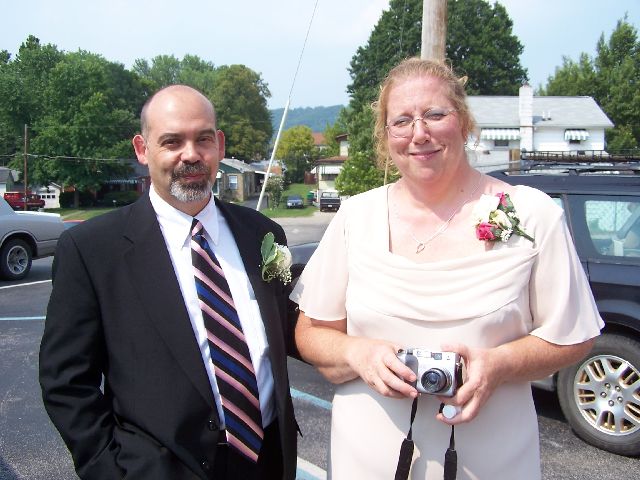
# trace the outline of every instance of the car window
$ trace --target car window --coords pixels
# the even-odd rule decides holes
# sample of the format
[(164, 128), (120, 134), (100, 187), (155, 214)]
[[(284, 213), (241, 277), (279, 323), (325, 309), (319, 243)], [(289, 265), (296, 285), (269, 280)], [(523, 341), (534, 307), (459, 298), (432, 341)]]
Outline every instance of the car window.
[(610, 200), (586, 200), (585, 206), (586, 221), (591, 239), (597, 251), (602, 255), (622, 257), (640, 257), (640, 198), (631, 200), (622, 199)]

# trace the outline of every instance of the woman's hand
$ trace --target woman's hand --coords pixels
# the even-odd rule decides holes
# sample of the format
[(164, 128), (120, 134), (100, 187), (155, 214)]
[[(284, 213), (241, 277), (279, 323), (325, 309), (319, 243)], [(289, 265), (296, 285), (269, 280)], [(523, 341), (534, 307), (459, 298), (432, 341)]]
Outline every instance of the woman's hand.
[(444, 404), (460, 407), (459, 413), (451, 419), (446, 418), (442, 413), (438, 414), (437, 418), (445, 423), (452, 425), (471, 421), (476, 417), (480, 410), (503, 380), (500, 375), (501, 367), (496, 361), (495, 349), (488, 349), (472, 348), (462, 344), (442, 345), (442, 351), (451, 351), (460, 354), (464, 361), (466, 373), (464, 381), (453, 397), (438, 397)]
[(583, 358), (593, 346), (594, 338), (577, 344), (565, 345), (553, 344), (533, 335), (527, 335), (508, 343), (489, 349), (467, 347), (463, 344), (449, 344), (441, 346), (442, 351), (451, 351), (459, 353), (464, 359), (466, 370), (466, 378), (454, 397), (439, 397), (443, 403), (460, 407), (461, 411), (451, 419), (445, 418), (442, 414), (438, 414), (438, 419), (448, 424), (457, 424), (471, 421), (477, 416), (480, 410), (499, 385), (506, 382), (520, 382), (541, 379)]
[(399, 348), (389, 342), (359, 337), (352, 337), (346, 353), (346, 357), (350, 366), (369, 386), (382, 395), (395, 398), (402, 398), (406, 397), (415, 398), (418, 394), (416, 389), (409, 383), (416, 382), (416, 374), (397, 358), (396, 353)]

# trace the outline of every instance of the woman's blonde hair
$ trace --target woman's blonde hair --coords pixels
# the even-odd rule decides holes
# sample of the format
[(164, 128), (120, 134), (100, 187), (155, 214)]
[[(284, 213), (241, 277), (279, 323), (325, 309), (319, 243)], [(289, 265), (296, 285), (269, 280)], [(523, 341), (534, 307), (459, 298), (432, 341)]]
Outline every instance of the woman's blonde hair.
[(443, 62), (422, 59), (416, 57), (405, 59), (391, 70), (381, 85), (378, 100), (374, 102), (372, 106), (376, 119), (374, 129), (374, 139), (379, 167), (384, 168), (390, 159), (387, 143), (387, 134), (386, 129), (389, 92), (397, 82), (414, 77), (433, 77), (443, 80), (448, 86), (448, 97), (457, 113), (462, 130), (463, 138), (467, 138), (476, 128), (475, 121), (466, 102), (466, 94), (464, 86), (468, 77), (457, 77), (452, 68)]

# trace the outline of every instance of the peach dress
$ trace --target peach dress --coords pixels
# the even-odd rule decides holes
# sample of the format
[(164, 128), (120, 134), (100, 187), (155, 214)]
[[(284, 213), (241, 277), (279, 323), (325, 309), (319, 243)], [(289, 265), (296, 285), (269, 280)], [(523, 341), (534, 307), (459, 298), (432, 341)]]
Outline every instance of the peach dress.
[[(546, 194), (528, 187), (517, 186), (511, 197), (524, 229), (535, 238), (535, 243), (514, 235), (507, 243), (497, 242), (488, 251), (460, 258), (418, 264), (389, 252), (388, 191), (387, 185), (353, 197), (344, 203), (332, 221), (291, 296), (310, 318), (327, 321), (346, 319), (349, 335), (386, 339), (405, 347), (422, 346), (438, 350), (441, 342), (456, 341), (476, 347), (491, 348), (530, 334), (556, 344), (575, 344), (597, 336), (603, 325), (565, 222), (562, 209)], [(458, 479), (540, 479), (538, 425), (529, 382), (514, 382), (499, 386), (474, 420), (456, 427), (456, 448), (458, 455)], [(329, 476), (334, 479), (394, 479), (400, 445), (408, 430), (411, 400), (387, 398), (376, 393), (359, 378), (338, 386), (333, 402)], [(449, 441), (450, 427), (434, 419), (440, 403), (430, 395), (421, 395), (413, 428), (415, 448), (411, 479), (442, 480), (444, 455)]]

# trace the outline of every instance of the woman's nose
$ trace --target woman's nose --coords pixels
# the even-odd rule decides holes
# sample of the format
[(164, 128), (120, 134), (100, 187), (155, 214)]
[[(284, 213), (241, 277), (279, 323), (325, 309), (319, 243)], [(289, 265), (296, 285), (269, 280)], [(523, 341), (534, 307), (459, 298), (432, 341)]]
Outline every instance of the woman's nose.
[(430, 131), (428, 127), (425, 122), (421, 119), (416, 119), (414, 123), (412, 135), (412, 139), (413, 143), (423, 143), (430, 139)]

